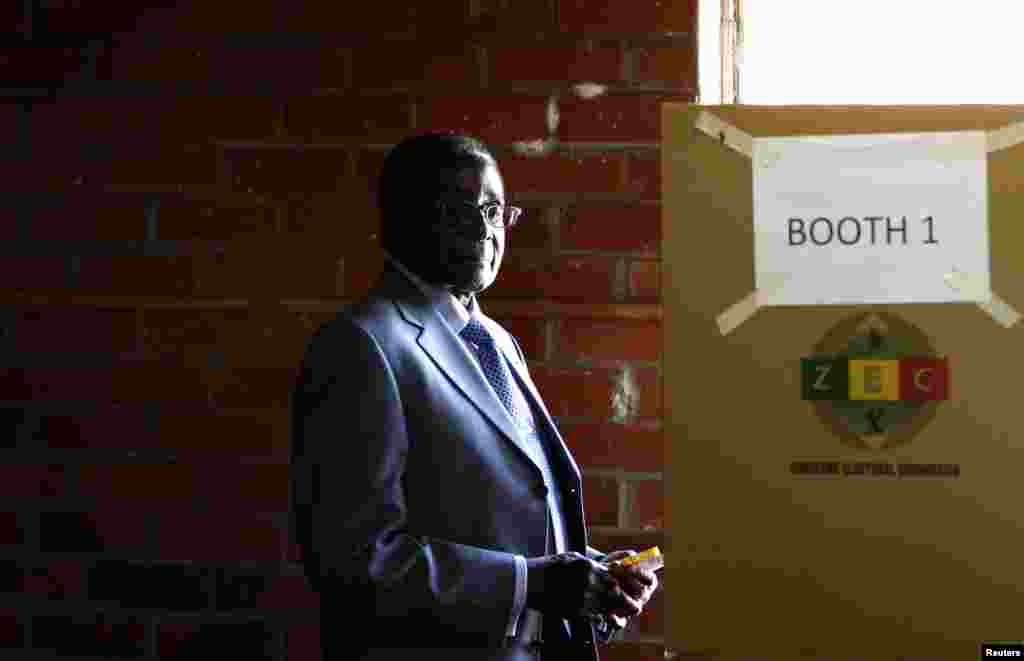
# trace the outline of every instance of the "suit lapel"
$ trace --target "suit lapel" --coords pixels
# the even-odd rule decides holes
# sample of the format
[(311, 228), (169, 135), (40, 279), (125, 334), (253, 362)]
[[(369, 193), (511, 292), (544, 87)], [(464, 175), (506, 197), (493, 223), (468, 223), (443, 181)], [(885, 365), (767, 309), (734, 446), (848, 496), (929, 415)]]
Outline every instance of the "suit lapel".
[(497, 343), (505, 358), (507, 363), (512, 366), (515, 377), (525, 398), (533, 404), (535, 410), (540, 412), (538, 423), (545, 425), (550, 433), (549, 437), (553, 440), (557, 455), (561, 458), (574, 474), (577, 481), (581, 479), (579, 469), (573, 459), (545, 405), (528, 374), (526, 366), (522, 364), (514, 351), (514, 347), (510, 347), (508, 342), (503, 341), (503, 334), (493, 330), (497, 323), (483, 315), (492, 329), (492, 334), (502, 339)]
[(528, 458), (511, 418), (489, 384), (466, 347), (448, 328), (442, 326), (443, 320), (435, 315), (436, 321), (425, 326), (418, 339), (418, 343), (440, 370), (446, 374), (460, 391)]
[(440, 371), (446, 375), (460, 392), (487, 418), (516, 449), (540, 474), (540, 470), (529, 456), (511, 418), (481, 371), (474, 357), (420, 292), (404, 275), (387, 265), (370, 295), (392, 298), (403, 319), (421, 329), (417, 339), (418, 344)]

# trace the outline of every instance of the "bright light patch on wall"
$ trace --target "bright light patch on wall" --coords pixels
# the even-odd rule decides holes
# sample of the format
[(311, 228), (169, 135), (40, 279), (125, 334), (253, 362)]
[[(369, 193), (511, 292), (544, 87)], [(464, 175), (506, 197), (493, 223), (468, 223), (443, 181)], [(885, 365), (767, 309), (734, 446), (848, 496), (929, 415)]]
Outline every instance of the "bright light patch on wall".
[[(924, 0), (745, 0), (742, 5), (743, 50), (740, 55), (739, 102), (746, 104), (1024, 104), (1024, 81), (1019, 71), (1024, 55), (1024, 38), (1020, 37), (1024, 18), (1024, 3), (1007, 0), (973, 0), (967, 3)], [(706, 0), (701, 8), (714, 2)]]
[(699, 79), (698, 100), (700, 104), (710, 105), (722, 103), (721, 76), (722, 57), (721, 50), (721, 0), (700, 0), (698, 11), (697, 39), (698, 43), (698, 72)]

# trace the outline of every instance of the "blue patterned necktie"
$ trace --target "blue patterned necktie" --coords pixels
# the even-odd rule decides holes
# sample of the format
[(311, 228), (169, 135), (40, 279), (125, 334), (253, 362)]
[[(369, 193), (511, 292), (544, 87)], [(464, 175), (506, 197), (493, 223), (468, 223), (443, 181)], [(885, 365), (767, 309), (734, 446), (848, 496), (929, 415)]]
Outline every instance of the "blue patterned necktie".
[[(487, 379), (517, 426), (525, 422), (515, 406), (511, 388), (518, 386), (513, 385), (511, 372), (504, 358), (497, 348), (494, 339), (486, 328), (479, 320), (471, 317), (469, 323), (459, 335), (475, 346), (480, 365)], [(539, 443), (540, 438), (536, 434), (526, 436), (526, 440), (537, 439), (528, 444), (530, 454), (544, 473), (545, 482), (550, 485), (555, 484), (549, 461)], [(543, 615), (538, 611), (526, 609), (520, 621), (521, 627), (526, 619), (531, 620), (531, 626), (539, 632), (543, 630)], [(557, 552), (555, 537), (553, 516), (548, 516), (545, 554), (549, 554)], [(554, 617), (548, 626), (562, 626), (569, 636), (568, 623)], [(549, 508), (555, 508), (554, 487), (550, 487), (547, 499)]]
[(507, 410), (514, 421), (519, 422), (520, 418), (513, 402), (512, 387), (512, 375), (503, 357), (497, 349), (494, 339), (483, 324), (475, 318), (471, 318), (468, 325), (461, 331), (461, 336), (473, 344), (477, 349), (477, 354), (481, 368), (500, 400)]

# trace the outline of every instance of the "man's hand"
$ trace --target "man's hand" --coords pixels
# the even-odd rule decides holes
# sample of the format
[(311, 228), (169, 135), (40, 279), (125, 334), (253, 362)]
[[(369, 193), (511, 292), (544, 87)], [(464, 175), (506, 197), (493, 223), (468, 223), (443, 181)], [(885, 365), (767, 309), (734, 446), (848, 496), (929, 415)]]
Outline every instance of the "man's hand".
[(619, 562), (623, 559), (638, 553), (633, 550), (620, 550), (609, 554), (604, 558), (604, 562), (608, 567), (610, 575), (615, 578), (621, 588), (639, 608), (635, 613), (630, 614), (621, 610), (612, 610), (605, 613), (613, 627), (621, 629), (626, 626), (628, 618), (639, 614), (650, 599), (657, 588), (659, 583), (656, 575), (653, 571), (643, 570), (638, 567), (624, 566)]
[(641, 606), (624, 591), (605, 566), (574, 552), (527, 559), (528, 582), (527, 606), (549, 614), (563, 617), (592, 616), (602, 613), (614, 613), (629, 617), (639, 613)]

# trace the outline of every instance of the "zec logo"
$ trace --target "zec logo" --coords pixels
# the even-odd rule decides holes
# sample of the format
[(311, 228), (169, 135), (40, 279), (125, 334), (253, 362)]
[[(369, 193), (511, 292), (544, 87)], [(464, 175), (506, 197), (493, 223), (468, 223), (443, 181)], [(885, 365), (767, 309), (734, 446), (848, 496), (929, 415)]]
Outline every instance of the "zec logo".
[(875, 311), (854, 316), (837, 323), (814, 348), (814, 354), (801, 360), (802, 398), (813, 403), (816, 414), (843, 444), (855, 449), (880, 451), (893, 449), (909, 443), (932, 419), (940, 402), (949, 399), (950, 373), (948, 359), (937, 356), (926, 335), (913, 325), (887, 312)]

